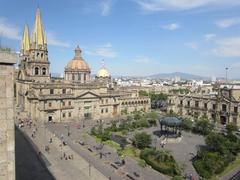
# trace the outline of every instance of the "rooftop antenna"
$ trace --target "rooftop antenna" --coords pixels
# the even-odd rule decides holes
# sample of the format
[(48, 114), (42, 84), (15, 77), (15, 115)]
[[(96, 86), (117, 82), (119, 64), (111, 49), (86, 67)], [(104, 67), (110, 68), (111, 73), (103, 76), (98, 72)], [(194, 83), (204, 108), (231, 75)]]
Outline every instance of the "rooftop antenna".
[(0, 31), (0, 48), (2, 48), (2, 39), (3, 33), (4, 32)]
[(226, 83), (227, 85), (228, 79), (228, 69), (230, 68), (226, 67), (225, 69), (226, 71), (226, 78), (225, 76)]

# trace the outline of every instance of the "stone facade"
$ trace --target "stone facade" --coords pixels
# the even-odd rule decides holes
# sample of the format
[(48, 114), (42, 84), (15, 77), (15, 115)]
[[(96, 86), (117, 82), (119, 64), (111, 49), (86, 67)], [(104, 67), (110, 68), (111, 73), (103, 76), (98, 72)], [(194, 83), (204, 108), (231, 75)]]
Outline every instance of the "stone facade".
[(17, 57), (15, 54), (8, 52), (4, 52), (0, 50), (0, 106), (0, 179), (5, 180), (15, 180), (15, 146), (14, 123), (14, 110), (13, 106), (14, 96), (13, 80), (14, 76), (14, 69), (13, 64), (15, 64)]
[(240, 107), (239, 97), (240, 93), (240, 89), (228, 88), (220, 88), (217, 93), (218, 94), (212, 95), (199, 95), (195, 94), (187, 95), (173, 95), (169, 96), (168, 109), (169, 112), (173, 112), (183, 116), (194, 117), (192, 118), (206, 117), (212, 121), (221, 123), (222, 124), (226, 124), (230, 122), (233, 122), (240, 126), (239, 106)]
[[(78, 46), (75, 50), (75, 57), (66, 65), (63, 79), (55, 79), (51, 77), (49, 72), (50, 64), (48, 57), (47, 44), (42, 37), (36, 37), (30, 41), (26, 41), (28, 33), (24, 33), (20, 58), (19, 71), (16, 83), (16, 94), (17, 106), (31, 118), (34, 120), (43, 122), (52, 121), (56, 122), (79, 121), (86, 119), (99, 119), (114, 118), (120, 116), (122, 111), (127, 108), (128, 114), (136, 110), (142, 110), (149, 111), (151, 103), (149, 97), (140, 97), (136, 91), (122, 91), (116, 84), (110, 76), (105, 76), (97, 77), (94, 79), (91, 78), (91, 70), (87, 63), (81, 56), (81, 50)], [(38, 32), (42, 30), (43, 32), (43, 28), (34, 26), (33, 37)], [(36, 19), (41, 21), (39, 9), (37, 10)], [(37, 43), (35, 39), (40, 39)], [(44, 73), (43, 72), (43, 68), (45, 68)]]

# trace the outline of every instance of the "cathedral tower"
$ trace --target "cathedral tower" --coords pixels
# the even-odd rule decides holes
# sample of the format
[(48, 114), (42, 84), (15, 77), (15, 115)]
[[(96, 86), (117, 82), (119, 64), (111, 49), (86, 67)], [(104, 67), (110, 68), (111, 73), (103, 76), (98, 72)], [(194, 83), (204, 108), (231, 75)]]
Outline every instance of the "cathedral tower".
[(31, 40), (30, 42), (28, 26), (26, 25), (24, 29), (24, 32), (22, 42), (20, 60), (21, 58), (20, 70), (19, 75), (19, 79), (26, 80), (32, 80), (38, 82), (46, 82), (50, 80), (50, 76), (49, 69), (50, 63), (48, 59), (48, 52), (47, 47), (46, 36), (42, 23), (40, 9), (38, 8), (36, 12), (35, 22), (32, 34)]

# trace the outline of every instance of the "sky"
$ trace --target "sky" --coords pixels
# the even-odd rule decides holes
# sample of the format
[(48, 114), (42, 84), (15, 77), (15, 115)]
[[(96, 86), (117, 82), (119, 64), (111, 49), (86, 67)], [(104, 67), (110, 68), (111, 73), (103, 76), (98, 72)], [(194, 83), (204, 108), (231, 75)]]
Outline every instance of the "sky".
[(28, 23), (31, 33), (33, 28), (36, 8), (40, 7), (43, 24), (47, 34), (48, 49), (49, 59), (51, 63), (51, 72), (63, 74), (65, 65), (73, 58), (75, 46), (79, 45), (82, 50), (82, 55), (92, 69), (92, 73), (95, 74), (101, 66), (101, 63), (104, 58), (106, 68), (108, 69), (111, 75), (150, 75), (158, 73), (185, 72), (205, 76), (225, 77), (225, 68), (228, 67), (228, 72), (229, 78), (240, 78), (240, 0), (20, 0), (0, 0), (0, 42), (2, 46), (7, 46), (19, 52), (24, 25)]

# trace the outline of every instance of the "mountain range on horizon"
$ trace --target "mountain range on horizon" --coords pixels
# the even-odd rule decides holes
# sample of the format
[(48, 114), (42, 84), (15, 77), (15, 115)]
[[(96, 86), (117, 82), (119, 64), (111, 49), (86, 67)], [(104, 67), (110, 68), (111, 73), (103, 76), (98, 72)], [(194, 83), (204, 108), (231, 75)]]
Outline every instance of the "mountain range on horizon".
[(211, 80), (211, 77), (197, 75), (188, 73), (178, 72), (173, 72), (171, 73), (162, 73), (154, 74), (146, 77), (148, 77), (154, 79), (171, 79), (177, 77), (179, 77), (184, 80)]

